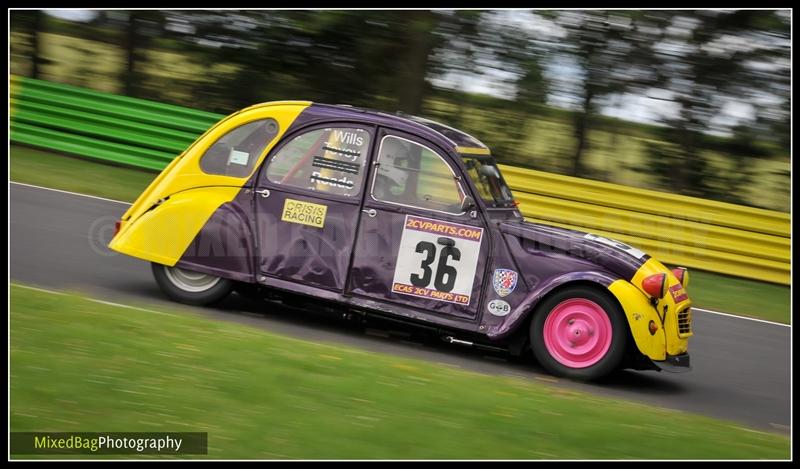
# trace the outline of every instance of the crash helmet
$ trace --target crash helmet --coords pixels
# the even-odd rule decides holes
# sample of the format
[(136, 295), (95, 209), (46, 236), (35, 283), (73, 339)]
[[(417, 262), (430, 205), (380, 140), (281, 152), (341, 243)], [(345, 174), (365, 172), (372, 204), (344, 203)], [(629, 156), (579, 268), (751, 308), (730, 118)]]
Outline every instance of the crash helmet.
[(394, 137), (388, 137), (383, 142), (380, 153), (378, 175), (384, 179), (381, 183), (389, 185), (384, 190), (390, 190), (394, 187), (398, 187), (401, 191), (405, 187), (409, 174), (408, 170), (411, 160), (411, 151), (410, 142)]

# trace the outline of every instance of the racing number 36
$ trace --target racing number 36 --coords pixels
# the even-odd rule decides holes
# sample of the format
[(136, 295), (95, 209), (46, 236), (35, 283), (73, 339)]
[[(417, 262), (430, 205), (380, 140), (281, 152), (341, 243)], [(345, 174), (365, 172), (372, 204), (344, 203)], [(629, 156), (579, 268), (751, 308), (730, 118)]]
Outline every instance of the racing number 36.
[(453, 245), (456, 243), (450, 238), (440, 238), (440, 243), (445, 244), (439, 252), (439, 260), (437, 265), (435, 275), (430, 266), (435, 260), (437, 252), (437, 246), (430, 242), (426, 241), (421, 241), (417, 243), (415, 250), (418, 253), (425, 253), (426, 257), (422, 261), (421, 265), (422, 273), (411, 273), (410, 280), (413, 286), (427, 288), (430, 284), (432, 278), (436, 290), (446, 292), (452, 291), (456, 281), (457, 271), (455, 267), (447, 264), (449, 258), (458, 261), (461, 259), (461, 251)]
[(401, 238), (397, 252), (392, 288), (393, 293), (427, 298), (438, 301), (443, 301), (469, 307), (476, 270), (480, 253), (483, 228), (409, 215), (406, 215)]

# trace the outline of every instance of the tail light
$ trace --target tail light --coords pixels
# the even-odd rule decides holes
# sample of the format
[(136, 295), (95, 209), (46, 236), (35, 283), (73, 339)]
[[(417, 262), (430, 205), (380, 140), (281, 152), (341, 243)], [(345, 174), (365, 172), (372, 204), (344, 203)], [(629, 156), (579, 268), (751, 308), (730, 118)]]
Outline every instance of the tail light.
[(678, 267), (673, 269), (672, 270), (673, 274), (677, 277), (678, 280), (684, 288), (688, 287), (689, 280), (689, 276), (687, 268), (682, 267)]
[(114, 235), (115, 236), (119, 233), (121, 226), (121, 220), (119, 220), (115, 222), (115, 226)]
[(654, 274), (647, 277), (642, 281), (642, 287), (647, 294), (655, 298), (663, 298), (667, 290), (667, 277), (665, 273), (660, 273), (658, 274)]

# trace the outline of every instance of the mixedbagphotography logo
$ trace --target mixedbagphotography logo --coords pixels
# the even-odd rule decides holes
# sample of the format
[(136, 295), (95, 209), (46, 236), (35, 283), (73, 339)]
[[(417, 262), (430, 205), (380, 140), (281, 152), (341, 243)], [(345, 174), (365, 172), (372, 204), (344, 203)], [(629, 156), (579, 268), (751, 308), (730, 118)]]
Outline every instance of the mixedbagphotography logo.
[(207, 433), (203, 432), (11, 432), (10, 454), (25, 455), (45, 454), (49, 455), (74, 454), (167, 454), (171, 455), (182, 454), (207, 454)]

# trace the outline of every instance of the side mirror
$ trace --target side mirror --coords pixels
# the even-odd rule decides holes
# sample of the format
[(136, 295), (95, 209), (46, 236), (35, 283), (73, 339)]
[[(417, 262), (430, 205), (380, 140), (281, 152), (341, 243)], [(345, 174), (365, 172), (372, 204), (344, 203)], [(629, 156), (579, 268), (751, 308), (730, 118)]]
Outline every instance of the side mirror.
[(464, 212), (468, 211), (476, 207), (476, 204), (474, 200), (471, 196), (465, 196), (461, 203), (461, 211)]

